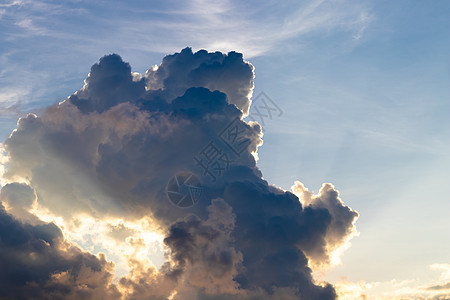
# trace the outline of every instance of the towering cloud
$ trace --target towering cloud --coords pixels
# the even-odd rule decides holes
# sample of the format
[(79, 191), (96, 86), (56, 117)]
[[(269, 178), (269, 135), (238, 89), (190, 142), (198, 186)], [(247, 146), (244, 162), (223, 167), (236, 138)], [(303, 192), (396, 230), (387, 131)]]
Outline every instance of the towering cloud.
[[(14, 288), (0, 297), (25, 297), (33, 289), (42, 298), (48, 297), (148, 299), (286, 299), (336, 299), (336, 294), (332, 285), (314, 283), (310, 266), (328, 264), (332, 253), (346, 242), (355, 232), (354, 223), (359, 215), (343, 204), (333, 186), (325, 183), (318, 195), (313, 195), (298, 181), (293, 188), (294, 194), (268, 184), (256, 166), (257, 149), (262, 143), (261, 127), (255, 122), (246, 123), (242, 120), (250, 107), (253, 84), (253, 67), (238, 53), (209, 53), (203, 50), (194, 53), (187, 47), (178, 53), (165, 57), (160, 66), (151, 68), (144, 76), (131, 72), (131, 67), (115, 54), (105, 56), (93, 66), (83, 88), (61, 103), (48, 108), (39, 116), (31, 114), (19, 120), (18, 127), (3, 144), (8, 157), (3, 178), (10, 183), (2, 188), (1, 237), (0, 259), (6, 262), (15, 248), (19, 251), (8, 267), (0, 269), (0, 278), (9, 278)], [(94, 257), (68, 239), (89, 217), (101, 224), (109, 222), (109, 235), (115, 243), (131, 246), (136, 249), (125, 255), (129, 273), (116, 275), (116, 281), (112, 281), (114, 266), (102, 253)], [(145, 232), (151, 230), (163, 235), (166, 261), (158, 268), (150, 264), (148, 255), (141, 251), (145, 245)], [(193, 205), (187, 208), (179, 208), (174, 197), (188, 196)], [(64, 228), (39, 220), (44, 216), (58, 218)], [(149, 225), (139, 230), (127, 228), (124, 224), (137, 224), (143, 220)], [(179, 183), (179, 190), (167, 192), (169, 180)], [(181, 184), (195, 178), (200, 184), (196, 186)], [(17, 239), (9, 236), (11, 229), (21, 233)], [(99, 227), (91, 236), (104, 234)], [(110, 225), (115, 220), (120, 220), (120, 225)]]

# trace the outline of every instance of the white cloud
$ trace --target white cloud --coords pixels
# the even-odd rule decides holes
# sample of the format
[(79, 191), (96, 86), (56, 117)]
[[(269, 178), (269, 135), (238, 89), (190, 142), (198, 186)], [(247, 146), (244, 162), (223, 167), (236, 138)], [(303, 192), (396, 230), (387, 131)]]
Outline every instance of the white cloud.
[(353, 282), (344, 277), (339, 280), (336, 285), (340, 300), (366, 299), (377, 300), (403, 300), (450, 299), (450, 264), (433, 264), (429, 266), (432, 270), (436, 270), (441, 272), (439, 277), (424, 279), (415, 278), (402, 280), (394, 279), (388, 281), (376, 282), (368, 282), (364, 280), (357, 282)]
[(5, 8), (9, 7), (23, 4), (23, 1), (15, 1), (8, 3), (0, 4), (0, 7), (7, 7)]
[(440, 277), (439, 280), (442, 281), (450, 281), (450, 264), (433, 264), (429, 267), (433, 270), (437, 270), (442, 272)]
[[(324, 1), (305, 1), (299, 4), (298, 2), (281, 5), (281, 10), (277, 8), (278, 4), (271, 3), (250, 8), (241, 3), (229, 1), (213, 7), (211, 11), (198, 8), (200, 1), (196, 1), (180, 11), (169, 13), (169, 17), (161, 21), (149, 20), (139, 20), (121, 21), (122, 24), (119, 29), (119, 35), (129, 40), (133, 47), (137, 41), (148, 41), (139, 44), (141, 48), (156, 38), (160, 41), (158, 50), (164, 52), (170, 49), (183, 47), (186, 43), (197, 49), (204, 48), (211, 50), (229, 51), (234, 50), (245, 53), (246, 57), (250, 57), (262, 55), (272, 50), (285, 40), (293, 38), (300, 38), (306, 34), (324, 29), (331, 30), (343, 30), (355, 32), (359, 39), (372, 19), (370, 13), (362, 6), (355, 6), (345, 1), (340, 1), (333, 5)], [(142, 32), (140, 28), (152, 28), (150, 32)], [(132, 31), (134, 40), (126, 36)], [(272, 14), (275, 9), (278, 14)], [(177, 19), (173, 16), (183, 16)]]
[(0, 89), (0, 105), (11, 105), (20, 101), (30, 94), (30, 92), (28, 89), (21, 87), (8, 87)]
[[(163, 53), (173, 52), (186, 46), (191, 46), (196, 49), (218, 50), (224, 52), (233, 50), (245, 53), (246, 57), (252, 57), (262, 55), (274, 49), (287, 39), (300, 38), (306, 34), (324, 29), (329, 30), (345, 30), (359, 39), (372, 19), (370, 12), (361, 4), (356, 5), (348, 1), (329, 2), (321, 0), (277, 3), (273, 2), (257, 3), (245, 3), (227, 0), (213, 3), (197, 0), (175, 5), (157, 9), (144, 6), (139, 9), (124, 3), (116, 4), (122, 10), (122, 15), (104, 18), (85, 7), (75, 8), (62, 4), (55, 4), (44, 1), (35, 1), (19, 2), (24, 11), (15, 16), (17, 26), (28, 30), (30, 34), (48, 35), (58, 39), (81, 40), (90, 39), (91, 45), (121, 47), (126, 44), (127, 49), (157, 51)], [(69, 13), (80, 16), (83, 22), (94, 22), (100, 31), (82, 32), (64, 17)], [(101, 10), (109, 10), (100, 4), (96, 9)], [(66, 28), (63, 35), (60, 31), (62, 27)], [(108, 27), (108, 35), (102, 33)], [(149, 13), (143, 16), (142, 11)]]

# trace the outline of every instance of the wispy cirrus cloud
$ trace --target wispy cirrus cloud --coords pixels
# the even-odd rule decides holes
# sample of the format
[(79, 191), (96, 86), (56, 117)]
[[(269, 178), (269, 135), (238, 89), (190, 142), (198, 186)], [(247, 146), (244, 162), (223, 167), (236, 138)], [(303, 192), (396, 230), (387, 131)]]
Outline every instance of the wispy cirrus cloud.
[[(281, 3), (273, 1), (263, 2), (245, 2), (230, 0), (218, 1), (213, 3), (201, 0), (184, 2), (164, 1), (139, 2), (132, 5), (125, 1), (118, 1), (111, 5), (105, 2), (72, 1), (56, 2), (42, 0), (22, 0), (8, 2), (0, 6), (0, 44), (2, 44), (0, 64), (0, 86), (13, 86), (21, 90), (33, 90), (32, 98), (24, 97), (20, 99), (23, 106), (32, 102), (49, 104), (50, 99), (65, 97), (73, 91), (70, 87), (68, 92), (62, 85), (54, 86), (42, 83), (49, 78), (59, 77), (61, 82), (65, 82), (69, 78), (84, 76), (84, 70), (101, 55), (107, 52), (116, 52), (143, 62), (147, 56), (172, 53), (187, 46), (197, 50), (202, 49), (227, 52), (232, 50), (241, 52), (248, 58), (269, 54), (280, 46), (286, 51), (296, 51), (304, 45), (309, 33), (329, 34), (333, 32), (344, 32), (349, 40), (354, 35), (361, 35), (372, 19), (370, 9), (361, 4), (356, 5), (350, 1), (342, 0), (331, 3), (324, 1), (288, 1)], [(61, 64), (69, 66), (65, 71), (59, 69)]]
[[(131, 45), (144, 46), (157, 38), (158, 44), (156, 51), (167, 51), (167, 49), (176, 49), (187, 43), (195, 48), (205, 48), (209, 50), (229, 51), (235, 49), (244, 53), (248, 57), (263, 55), (269, 52), (288, 39), (297, 39), (300, 44), (303, 35), (322, 30), (338, 30), (347, 31), (355, 36), (361, 37), (364, 30), (373, 19), (368, 9), (362, 6), (353, 6), (342, 0), (335, 5), (322, 1), (312, 1), (281, 3), (267, 3), (251, 6), (246, 3), (231, 1), (224, 1), (218, 4), (205, 4), (200, 1), (194, 1), (187, 4), (181, 10), (164, 12), (165, 18), (160, 19), (156, 15), (156, 20), (136, 19), (122, 20), (118, 35), (125, 37), (128, 32), (132, 32), (134, 41), (130, 39)], [(141, 31), (142, 27), (149, 28), (149, 32)]]
[[(355, 37), (360, 38), (364, 30), (373, 19), (368, 8), (347, 1), (329, 2), (319, 0), (297, 2), (291, 1), (280, 3), (273, 2), (259, 3), (244, 3), (236, 1), (221, 1), (213, 3), (198, 0), (175, 5), (169, 1), (166, 5), (158, 1), (131, 7), (126, 3), (119, 2), (112, 8), (102, 3), (89, 5), (82, 2), (75, 4), (70, 2), (57, 4), (45, 1), (28, 1), (14, 2), (5, 7), (5, 13), (16, 20), (15, 24), (28, 32), (31, 36), (37, 34), (47, 34), (54, 38), (72, 40), (90, 38), (94, 43), (116, 45), (116, 38), (120, 37), (122, 42), (127, 41), (126, 46), (140, 50), (150, 50), (165, 53), (190, 45), (196, 49), (203, 48), (211, 50), (229, 51), (233, 49), (245, 53), (247, 57), (263, 55), (287, 39), (298, 38), (312, 32), (325, 29), (347, 31)], [(77, 20), (94, 25), (91, 31), (79, 31)], [(102, 31), (108, 31), (109, 35), (103, 35)], [(68, 20), (68, 16), (75, 19)]]

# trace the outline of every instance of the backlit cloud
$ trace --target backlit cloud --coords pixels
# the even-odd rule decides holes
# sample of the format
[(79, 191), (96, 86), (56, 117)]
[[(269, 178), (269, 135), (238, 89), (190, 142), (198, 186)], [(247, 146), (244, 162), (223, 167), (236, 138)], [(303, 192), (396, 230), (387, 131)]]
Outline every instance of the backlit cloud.
[[(4, 143), (6, 154), (3, 179), (6, 183), (0, 194), (4, 208), (1, 212), (1, 259), (10, 261), (10, 267), (0, 269), (0, 278), (7, 278), (14, 289), (0, 291), (0, 297), (20, 296), (35, 292), (40, 298), (53, 297), (96, 299), (102, 298), (147, 299), (294, 299), (336, 299), (336, 291), (331, 284), (314, 282), (311, 266), (327, 266), (334, 255), (356, 232), (354, 224), (359, 214), (343, 204), (335, 187), (326, 183), (316, 196), (297, 181), (293, 188), (295, 194), (268, 184), (256, 166), (256, 153), (263, 140), (260, 124), (242, 120), (250, 108), (253, 86), (253, 65), (243, 60), (242, 54), (199, 51), (194, 53), (188, 47), (179, 53), (166, 56), (158, 67), (152, 67), (143, 75), (131, 72), (131, 66), (115, 54), (105, 56), (92, 67), (83, 87), (64, 101), (49, 107), (39, 115), (30, 114), (20, 119), (17, 128)], [(195, 191), (190, 186), (189, 193), (197, 192), (198, 200), (191, 208), (181, 208), (168, 201), (168, 182), (181, 172), (191, 174), (202, 183)], [(13, 231), (18, 233), (17, 237), (10, 235)]]

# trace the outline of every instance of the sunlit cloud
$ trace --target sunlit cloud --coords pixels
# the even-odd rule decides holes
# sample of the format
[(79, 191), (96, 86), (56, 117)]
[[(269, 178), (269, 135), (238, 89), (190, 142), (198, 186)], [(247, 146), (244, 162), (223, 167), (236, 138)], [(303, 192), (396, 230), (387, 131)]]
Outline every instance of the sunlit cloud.
[(444, 264), (434, 264), (429, 267), (434, 270), (438, 270), (442, 272), (438, 278), (428, 278), (426, 282), (422, 282), (417, 279), (399, 280), (393, 279), (389, 281), (377, 282), (368, 282), (361, 280), (358, 282), (353, 282), (349, 281), (345, 278), (341, 278), (335, 285), (339, 295), (339, 299), (349, 300), (352, 299), (380, 299), (384, 300), (421, 299), (450, 299), (450, 282), (448, 282), (448, 265)]
[[(297, 181), (293, 189), (300, 198), (266, 182), (256, 165), (257, 151), (262, 144), (262, 129), (258, 123), (242, 121), (250, 108), (255, 68), (239, 53), (197, 52), (185, 47), (181, 52), (166, 56), (158, 67), (153, 67), (143, 75), (131, 71), (131, 66), (115, 54), (104, 56), (92, 67), (83, 87), (65, 100), (50, 106), (39, 114), (28, 114), (20, 119), (16, 128), (4, 144), (1, 218), (13, 220), (9, 223), (23, 231), (34, 232), (28, 238), (39, 240), (41, 227), (51, 232), (44, 240), (46, 246), (41, 254), (24, 246), (24, 256), (50, 255), (67, 258), (62, 264), (45, 270), (38, 281), (32, 275), (14, 283), (11, 293), (31, 293), (23, 285), (28, 280), (40, 292), (49, 290), (56, 295), (66, 292), (66, 298), (83, 291), (91, 300), (103, 296), (130, 299), (147, 299), (150, 295), (156, 299), (196, 299), (204, 297), (235, 299), (288, 299), (301, 297), (327, 299), (336, 299), (336, 291), (330, 283), (314, 280), (311, 267), (328, 266), (356, 233), (354, 225), (359, 213), (344, 205), (334, 185), (325, 183), (316, 196)], [(169, 201), (169, 180), (175, 176), (179, 195), (184, 192), (180, 172), (187, 172), (198, 179), (199, 185), (189, 187), (190, 198), (195, 191), (199, 197), (195, 205), (185, 208)], [(209, 161), (213, 150), (221, 155), (213, 165)], [(29, 262), (18, 257), (16, 264), (26, 266)], [(5, 247), (13, 249), (13, 243), (7, 238)], [(71, 257), (79, 252), (80, 261)], [(96, 284), (86, 286), (91, 281)]]

